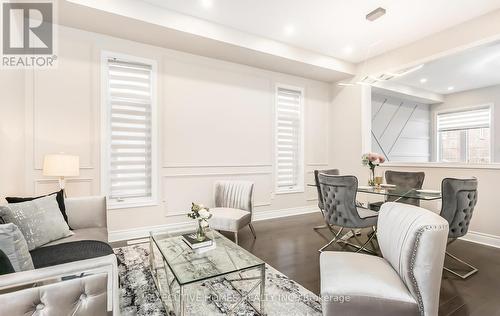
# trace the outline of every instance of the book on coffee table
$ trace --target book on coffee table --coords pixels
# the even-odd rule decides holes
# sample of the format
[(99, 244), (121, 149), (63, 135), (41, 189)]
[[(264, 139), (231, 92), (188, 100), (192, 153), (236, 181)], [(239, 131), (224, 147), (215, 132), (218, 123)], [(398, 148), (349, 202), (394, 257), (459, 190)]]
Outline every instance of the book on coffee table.
[(187, 245), (193, 249), (198, 249), (204, 247), (211, 246), (213, 243), (212, 239), (206, 237), (206, 239), (202, 241), (198, 241), (196, 237), (196, 233), (191, 233), (189, 234), (184, 234), (182, 235), (182, 239)]

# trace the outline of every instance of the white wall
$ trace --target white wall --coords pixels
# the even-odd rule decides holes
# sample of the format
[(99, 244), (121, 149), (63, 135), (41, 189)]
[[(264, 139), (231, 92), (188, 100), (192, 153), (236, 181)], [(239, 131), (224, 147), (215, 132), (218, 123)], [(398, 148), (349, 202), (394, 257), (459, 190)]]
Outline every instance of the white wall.
[[(2, 180), (16, 178), (19, 170), (26, 174), (24, 183), (14, 186), (4, 185), (0, 187), (2, 195), (11, 194), (26, 195), (47, 193), (57, 189), (57, 180), (42, 176), (41, 168), (44, 154), (55, 152), (64, 152), (80, 155), (81, 175), (67, 182), (68, 196), (100, 194), (100, 55), (103, 50), (157, 60), (159, 72), (158, 79), (160, 165), (159, 184), (160, 206), (110, 210), (108, 214), (109, 230), (114, 232), (136, 228), (188, 221), (186, 215), (192, 201), (212, 205), (213, 181), (220, 179), (243, 179), (255, 182), (255, 204), (258, 211), (307, 207), (314, 210), (316, 195), (314, 188), (307, 187), (304, 193), (277, 195), (273, 194), (273, 112), (275, 83), (304, 87), (305, 93), (305, 183), (312, 182), (312, 169), (326, 167), (328, 163), (328, 118), (330, 86), (324, 83), (146, 45), (60, 26), (59, 31), (58, 65), (57, 69), (28, 71), (25, 77), (15, 72), (16, 80), (2, 74), (2, 82), (10, 79), (9, 84), (15, 86), (2, 92), (2, 100), (9, 100), (20, 105), (19, 109), (9, 106), (1, 119), (10, 119), (26, 112), (26, 122), (11, 123), (7, 126), (2, 125), (2, 130), (9, 129), (1, 139), (6, 139), (6, 147), (16, 151), (2, 167)], [(25, 132), (26, 136), (13, 137), (16, 131)], [(25, 164), (18, 157), (26, 158)]]
[(2, 152), (0, 155), (0, 199), (6, 196), (22, 191), (24, 182), (24, 133), (25, 129), (24, 126), (25, 114), (24, 109), (25, 97), (24, 88), (25, 76), (24, 71), (8, 70), (0, 70), (0, 94), (1, 98), (0, 107), (0, 147)]
[[(361, 185), (367, 182), (368, 170), (361, 166), (360, 156), (364, 152), (369, 151), (370, 129), (369, 120), (371, 109), (369, 99), (365, 97), (370, 93), (370, 88), (365, 86), (341, 87), (333, 85), (330, 115), (330, 123), (332, 127), (332, 138), (330, 149), (330, 166), (336, 168), (340, 168), (342, 172), (353, 174), (359, 177)], [(359, 76), (351, 81), (355, 82), (366, 75), (391, 70), (395, 70), (414, 65), (455, 52), (461, 49), (500, 38), (500, 10), (499, 10), (423, 39), (401, 48), (371, 59), (359, 65), (358, 70)], [(454, 177), (477, 176), (479, 183), (479, 201), (471, 223), (471, 238), (500, 246), (500, 222), (498, 218), (498, 194), (497, 190), (500, 173), (500, 169), (477, 169), (469, 167), (462, 168), (424, 167), (419, 166), (415, 168), (405, 167), (389, 167), (395, 170), (421, 170), (427, 173), (424, 186), (428, 188), (439, 188), (443, 177)], [(438, 205), (434, 204), (431, 209), (439, 209)], [(359, 197), (364, 200), (369, 197)]]

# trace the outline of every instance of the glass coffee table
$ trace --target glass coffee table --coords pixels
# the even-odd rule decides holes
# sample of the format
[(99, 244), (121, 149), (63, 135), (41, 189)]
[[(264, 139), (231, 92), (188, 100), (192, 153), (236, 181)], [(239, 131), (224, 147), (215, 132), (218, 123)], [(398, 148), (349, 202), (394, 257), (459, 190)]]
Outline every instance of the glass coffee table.
[(225, 283), (229, 282), (237, 295), (237, 297), (226, 298), (220, 297), (215, 299), (224, 301), (227, 307), (227, 314), (234, 314), (243, 301), (251, 305), (259, 315), (264, 315), (265, 279), (265, 263), (261, 260), (222, 235), (215, 231), (209, 231), (207, 235), (215, 242), (216, 246), (193, 250), (182, 240), (182, 234), (191, 232), (168, 232), (164, 230), (150, 232), (150, 266), (155, 283), (167, 312), (171, 311), (178, 315), (187, 315), (189, 308), (188, 304), (197, 299), (207, 299), (202, 297), (197, 297), (196, 286), (201, 284), (206, 288), (210, 288), (212, 293), (219, 292), (210, 281), (222, 278)]

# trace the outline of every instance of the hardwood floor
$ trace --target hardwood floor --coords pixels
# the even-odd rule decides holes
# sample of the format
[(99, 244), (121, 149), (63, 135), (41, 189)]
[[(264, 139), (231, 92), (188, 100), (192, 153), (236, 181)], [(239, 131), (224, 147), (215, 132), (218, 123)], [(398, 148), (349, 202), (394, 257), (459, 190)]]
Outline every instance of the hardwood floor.
[[(242, 230), (239, 234), (240, 245), (289, 277), (315, 293), (319, 295), (320, 287), (319, 254), (317, 250), (330, 240), (331, 234), (326, 229), (319, 233), (315, 232), (312, 227), (323, 223), (319, 213), (258, 222), (254, 223), (258, 239), (254, 240), (249, 229)], [(450, 246), (449, 251), (479, 268), (479, 272), (466, 280), (462, 280), (444, 271), (440, 297), (439, 316), (459, 316), (466, 315), (483, 316), (500, 315), (500, 249), (480, 245), (463, 241), (458, 241)]]
[[(331, 233), (326, 229), (316, 233), (312, 228), (323, 223), (320, 213), (296, 216), (264, 221), (254, 222), (257, 237), (256, 241), (247, 227), (239, 233), (239, 244), (275, 268), (318, 295), (320, 291), (319, 249), (331, 239)], [(440, 296), (440, 305), (439, 316), (489, 316), (500, 315), (500, 249), (480, 245), (464, 241), (458, 241), (450, 246), (449, 251), (478, 268), (479, 272), (466, 280), (462, 280), (444, 271)], [(113, 247), (125, 246), (126, 242), (112, 243)], [(224, 234), (232, 239), (232, 234)], [(338, 246), (336, 250), (343, 250)]]

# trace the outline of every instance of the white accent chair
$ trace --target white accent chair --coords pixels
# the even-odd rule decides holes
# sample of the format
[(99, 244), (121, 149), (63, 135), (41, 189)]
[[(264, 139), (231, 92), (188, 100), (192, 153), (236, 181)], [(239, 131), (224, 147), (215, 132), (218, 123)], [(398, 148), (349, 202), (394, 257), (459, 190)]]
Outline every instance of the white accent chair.
[(256, 234), (251, 222), (252, 221), (253, 201), (253, 193), (254, 183), (246, 181), (217, 181), (214, 188), (215, 200), (215, 208), (209, 209), (213, 215), (209, 222), (212, 229), (233, 232), (235, 239), (235, 243), (238, 244), (238, 231), (248, 225), (255, 239)]
[(415, 206), (399, 203), (389, 202), (382, 205), (378, 219), (378, 240), (383, 257), (347, 252), (324, 252), (320, 255), (321, 289), (323, 316), (344, 315), (397, 316), (403, 315), (438, 316), (440, 286), (448, 233), (448, 222), (433, 212)]

